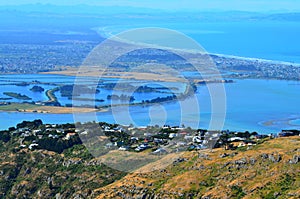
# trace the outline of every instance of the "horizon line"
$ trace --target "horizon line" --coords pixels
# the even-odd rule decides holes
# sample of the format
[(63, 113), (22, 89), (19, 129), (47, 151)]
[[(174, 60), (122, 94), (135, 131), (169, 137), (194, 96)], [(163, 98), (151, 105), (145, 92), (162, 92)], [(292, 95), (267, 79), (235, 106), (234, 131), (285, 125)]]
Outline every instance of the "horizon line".
[(85, 3), (65, 4), (57, 4), (49, 2), (50, 3), (43, 3), (37, 2), (39, 3), (32, 3), (10, 4), (0, 4), (0, 8), (7, 7), (19, 7), (19, 8), (23, 6), (47, 6), (68, 7), (73, 7), (84, 6), (94, 8), (102, 8), (100, 7), (109, 8), (126, 8), (141, 9), (157, 11), (176, 12), (182, 13), (191, 12), (189, 13), (198, 12), (215, 13), (220, 12), (218, 13), (235, 12), (259, 14), (281, 14), (281, 13), (285, 14), (300, 13), (300, 9), (298, 10), (277, 9), (265, 10), (264, 11), (260, 10), (235, 9), (210, 8), (182, 8), (184, 9), (178, 8), (174, 9), (170, 8), (157, 8), (145, 6), (139, 6), (141, 5), (136, 6), (132, 5), (109, 5), (89, 4)]

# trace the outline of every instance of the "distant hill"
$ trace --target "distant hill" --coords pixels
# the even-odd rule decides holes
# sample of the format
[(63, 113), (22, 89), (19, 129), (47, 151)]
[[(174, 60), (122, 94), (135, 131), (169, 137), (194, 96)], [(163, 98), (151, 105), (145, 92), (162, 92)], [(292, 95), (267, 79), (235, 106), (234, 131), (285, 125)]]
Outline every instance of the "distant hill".
[(285, 21), (295, 21), (300, 22), (300, 13), (280, 13), (278, 14), (273, 14), (262, 17), (260, 19), (276, 20)]
[(71, 14), (107, 14), (120, 13), (118, 14), (125, 13), (159, 13), (163, 11), (159, 9), (144, 8), (140, 7), (120, 6), (94, 6), (82, 4), (69, 6), (65, 5), (39, 4), (24, 4), (26, 5), (21, 5), (15, 6), (17, 5), (9, 6), (0, 6), (0, 10), (5, 11), (15, 11), (31, 13), (50, 13)]

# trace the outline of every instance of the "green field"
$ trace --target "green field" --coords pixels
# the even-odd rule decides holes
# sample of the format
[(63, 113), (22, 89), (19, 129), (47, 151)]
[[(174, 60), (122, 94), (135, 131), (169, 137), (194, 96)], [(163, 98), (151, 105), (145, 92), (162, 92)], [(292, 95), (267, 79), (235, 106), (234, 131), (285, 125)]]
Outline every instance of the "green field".
[(23, 95), (19, 93), (9, 92), (4, 92), (3, 94), (8, 96), (11, 97), (21, 100), (31, 100), (31, 98), (25, 95)]
[(0, 111), (17, 111), (21, 110), (36, 109), (40, 108), (41, 106), (36, 105), (32, 104), (24, 103), (10, 103), (12, 104), (0, 106)]

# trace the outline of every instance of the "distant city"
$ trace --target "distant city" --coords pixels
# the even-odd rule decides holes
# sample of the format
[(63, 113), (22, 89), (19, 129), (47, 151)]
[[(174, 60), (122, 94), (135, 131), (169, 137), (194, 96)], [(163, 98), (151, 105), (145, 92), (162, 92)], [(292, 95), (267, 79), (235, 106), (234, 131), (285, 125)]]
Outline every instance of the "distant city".
[[(84, 60), (97, 44), (96, 42), (82, 42), (71, 41), (53, 45), (21, 44), (0, 44), (0, 74), (31, 74), (59, 70), (66, 66), (78, 67), (82, 64)], [(210, 56), (219, 70), (229, 74), (225, 75), (225, 77), (232, 78), (252, 78), (273, 79), (296, 80), (300, 80), (300, 67), (296, 64), (281, 62), (270, 61), (258, 59), (242, 58), (211, 54)], [(175, 66), (184, 66), (184, 68), (177, 68), (183, 70), (191, 70), (185, 60), (180, 60), (167, 52), (154, 52), (152, 56), (153, 60), (164, 59), (166, 64)], [(125, 68), (132, 67), (132, 64), (136, 65), (138, 63), (131, 60), (133, 59), (139, 63), (144, 62), (146, 63), (147, 59), (144, 55), (149, 53), (147, 49), (126, 57), (116, 62), (115, 65)]]
[(67, 44), (47, 45), (16, 44), (0, 44), (0, 73), (5, 74), (15, 73), (19, 74), (23, 74), (25, 73), (30, 74), (55, 70), (57, 66), (80, 66), (82, 62), (87, 55), (93, 48), (96, 44), (68, 43)]

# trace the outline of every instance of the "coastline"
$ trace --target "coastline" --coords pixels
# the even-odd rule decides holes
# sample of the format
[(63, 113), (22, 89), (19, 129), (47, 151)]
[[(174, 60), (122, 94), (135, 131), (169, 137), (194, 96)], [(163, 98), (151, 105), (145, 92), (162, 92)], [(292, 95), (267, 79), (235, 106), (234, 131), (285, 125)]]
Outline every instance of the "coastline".
[(226, 58), (230, 58), (242, 60), (249, 61), (255, 61), (267, 63), (273, 64), (277, 64), (288, 65), (299, 66), (300, 68), (300, 63), (289, 62), (285, 61), (275, 60), (260, 58), (250, 57), (246, 57), (234, 55), (223, 54), (215, 53), (208, 53), (208, 55), (219, 56), (217, 57)]
[[(204, 54), (211, 56), (217, 56), (223, 58), (230, 58), (243, 60), (254, 61), (270, 63), (275, 64), (291, 65), (300, 67), (300, 63), (294, 62), (283, 61), (279, 60), (253, 57), (239, 56), (240, 55), (225, 54), (213, 52), (206, 52), (204, 48)], [(93, 28), (99, 35), (105, 39), (109, 39), (115, 37), (119, 34), (122, 34), (123, 31), (117, 33), (113, 33), (113, 31), (109, 31), (109, 29), (115, 27), (113, 26), (106, 26), (102, 27)], [(188, 53), (192, 53), (196, 51), (195, 50), (179, 49), (176, 50), (184, 51)], [(140, 29), (138, 28), (130, 28), (133, 29)], [(199, 53), (199, 50), (196, 50), (197, 53)]]
[[(213, 79), (227, 78), (242, 79), (264, 79), (269, 80), (273, 79), (280, 80), (291, 80), (300, 81), (300, 64), (288, 62), (272, 60), (253, 58), (242, 57), (230, 55), (214, 54), (209, 54), (211, 60), (214, 64), (213, 68), (205, 67), (198, 73), (201, 75), (210, 74), (207, 76), (203, 76), (203, 78), (212, 80)], [(93, 66), (69, 67), (64, 66), (58, 67), (52, 71), (38, 73), (43, 74), (61, 75), (79, 77), (89, 77), (125, 79), (160, 81), (171, 82), (183, 82), (192, 77), (186, 76), (181, 77), (183, 71), (197, 71), (194, 67), (190, 66), (184, 69), (175, 69), (176, 74), (172, 74), (165, 68), (161, 68), (161, 64), (154, 64), (152, 70), (148, 68), (139, 68), (136, 70), (127, 71), (119, 68), (104, 68)], [(201, 59), (197, 62), (192, 64), (201, 64)], [(135, 66), (133, 66), (134, 70)]]
[[(37, 113), (37, 115), (44, 114), (71, 114), (75, 112), (81, 113), (96, 112), (108, 112), (110, 109), (110, 107), (98, 107), (101, 109), (85, 108), (76, 107), (74, 112), (74, 108), (61, 107), (47, 106), (41, 106), (43, 107), (37, 106), (28, 108), (24, 108), (20, 107), (17, 111), (15, 107), (5, 108), (3, 105), (4, 109), (0, 106), (0, 111), (3, 112), (10, 112), (19, 113), (17, 112), (26, 113)], [(280, 126), (280, 124), (284, 124), (284, 126), (288, 126), (291, 128), (298, 128), (298, 127), (292, 124), (290, 120), (286, 119), (284, 123), (282, 122), (278, 124), (278, 121), (266, 121), (260, 120), (259, 124), (256, 125), (258, 129), (260, 125), (266, 127)], [(72, 74), (77, 74), (77, 72), (78, 68), (73, 67), (69, 67), (70, 71), (67, 70), (63, 71), (55, 71), (39, 73), (37, 73), (42, 75), (46, 74), (62, 75), (69, 76), (75, 76)], [(270, 80), (274, 79), (278, 80), (289, 81), (288, 79), (280, 79), (273, 77), (266, 78), (264, 77), (251, 77), (253, 76), (247, 77), (249, 76), (232, 77), (228, 76), (224, 76), (224, 79), (228, 78), (231, 79), (231, 78), (238, 79), (251, 79)], [(150, 106), (154, 104), (152, 104), (129, 104), (129, 106)], [(122, 76), (117, 76), (119, 75), (115, 75), (113, 76), (104, 76), (107, 78), (121, 78)], [(127, 76), (123, 76), (124, 77), (127, 79), (131, 79), (132, 77)], [(89, 77), (91, 76), (86, 76), (86, 74), (80, 74), (80, 76), (84, 76)], [(119, 104), (121, 105), (115, 105), (118, 106), (124, 106), (124, 104)], [(141, 79), (146, 80), (143, 76)], [(149, 79), (153, 80), (149, 75)], [(250, 60), (253, 58), (247, 58)], [(161, 79), (156, 81), (162, 81)], [(167, 103), (169, 102), (165, 102), (163, 103)], [(66, 74), (61, 74), (64, 73)]]

